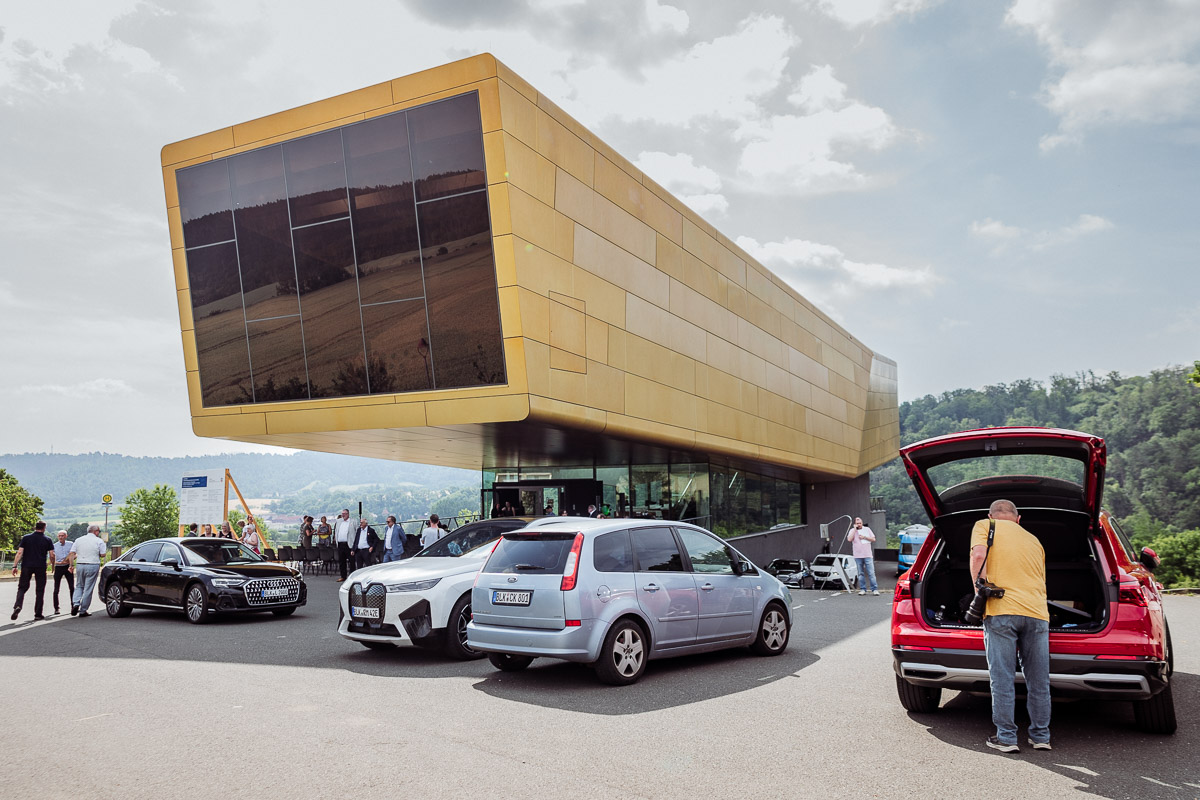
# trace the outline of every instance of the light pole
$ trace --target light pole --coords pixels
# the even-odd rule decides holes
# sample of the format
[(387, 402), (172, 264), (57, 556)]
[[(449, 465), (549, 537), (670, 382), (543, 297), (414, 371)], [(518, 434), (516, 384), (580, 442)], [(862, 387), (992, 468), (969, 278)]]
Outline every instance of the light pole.
[(429, 342), (423, 337), (419, 339), (417, 347), (419, 354), (423, 357), (427, 381), (427, 388), (433, 389), (433, 382), (429, 360), (430, 352)]

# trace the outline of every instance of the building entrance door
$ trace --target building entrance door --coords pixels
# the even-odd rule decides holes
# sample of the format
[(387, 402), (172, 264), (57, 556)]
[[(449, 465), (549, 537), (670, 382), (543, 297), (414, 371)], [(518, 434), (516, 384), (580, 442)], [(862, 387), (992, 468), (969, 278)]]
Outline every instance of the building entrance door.
[(603, 485), (594, 479), (574, 479), (556, 480), (552, 479), (494, 483), (492, 493), (493, 503), (496, 508), (503, 510), (507, 501), (518, 515), (560, 514), (564, 509), (568, 515), (586, 516), (588, 504), (599, 504)]

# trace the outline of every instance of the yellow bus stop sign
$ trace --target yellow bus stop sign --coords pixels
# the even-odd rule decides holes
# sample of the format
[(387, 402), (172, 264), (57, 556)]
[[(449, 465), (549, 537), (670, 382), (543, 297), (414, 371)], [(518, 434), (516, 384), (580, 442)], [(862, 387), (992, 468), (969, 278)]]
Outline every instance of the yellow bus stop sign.
[(110, 494), (105, 494), (102, 498), (102, 502), (105, 503), (111, 503), (112, 501), (112, 495)]

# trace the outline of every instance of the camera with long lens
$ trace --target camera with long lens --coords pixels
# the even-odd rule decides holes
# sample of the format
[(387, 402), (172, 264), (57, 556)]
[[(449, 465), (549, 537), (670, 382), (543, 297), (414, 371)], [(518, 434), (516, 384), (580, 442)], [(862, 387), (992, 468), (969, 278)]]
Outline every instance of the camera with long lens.
[(981, 624), (986, 607), (986, 601), (990, 598), (1002, 598), (1006, 590), (980, 578), (976, 582), (976, 593), (964, 615), (964, 620), (967, 624), (974, 625)]

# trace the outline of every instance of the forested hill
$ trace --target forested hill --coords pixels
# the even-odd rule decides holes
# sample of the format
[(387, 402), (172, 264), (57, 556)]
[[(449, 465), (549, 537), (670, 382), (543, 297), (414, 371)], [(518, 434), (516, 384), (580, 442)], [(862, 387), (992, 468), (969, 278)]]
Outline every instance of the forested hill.
[(139, 488), (165, 483), (178, 491), (181, 478), (186, 472), (202, 469), (229, 468), (240, 490), (248, 497), (279, 497), (305, 488), (322, 489), (339, 486), (371, 484), (384, 486), (415, 485), (434, 488), (478, 485), (479, 475), (473, 471), (313, 452), (302, 452), (293, 454), (229, 454), (214, 456), (168, 458), (136, 457), (99, 453), (76, 455), (50, 454), (0, 455), (0, 467), (9, 471), (26, 490), (42, 498), (47, 509), (99, 502), (104, 493), (112, 494), (118, 507), (129, 493)]
[[(1178, 531), (1200, 528), (1200, 388), (1188, 382), (1190, 369), (1176, 368), (1156, 371), (1145, 377), (1097, 376), (1089, 372), (1070, 377), (1055, 376), (1046, 384), (1031, 379), (977, 389), (960, 389), (903, 403), (899, 410), (902, 445), (965, 429), (1010, 425), (1027, 425), (1066, 428), (1099, 435), (1106, 440), (1108, 451), (1104, 505), (1134, 530), (1170, 528)], [(911, 482), (898, 459), (871, 472), (872, 493), (884, 498), (890, 530), (927, 520)]]

